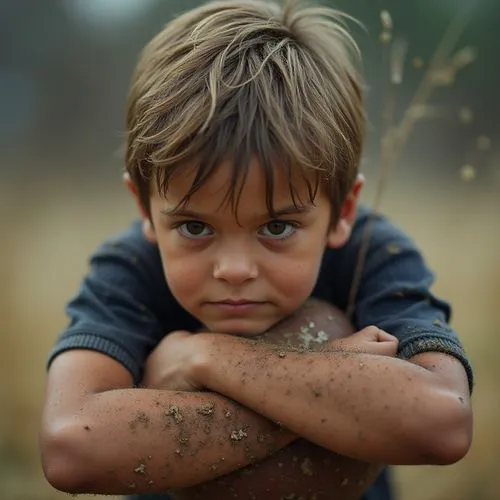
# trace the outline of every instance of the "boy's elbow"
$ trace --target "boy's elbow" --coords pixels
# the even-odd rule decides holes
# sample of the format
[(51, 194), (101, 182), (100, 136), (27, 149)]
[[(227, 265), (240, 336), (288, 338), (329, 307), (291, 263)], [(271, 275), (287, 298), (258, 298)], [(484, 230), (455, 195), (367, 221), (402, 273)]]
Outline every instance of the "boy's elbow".
[(43, 472), (48, 482), (56, 489), (63, 492), (72, 494), (83, 493), (89, 493), (92, 488), (91, 485), (92, 478), (89, 469), (90, 462), (84, 459), (81, 447), (79, 445), (80, 440), (73, 426), (60, 426), (57, 430), (53, 429), (43, 432), (41, 438), (41, 457)]
[(423, 453), (426, 457), (425, 462), (430, 465), (451, 465), (463, 459), (467, 454), (470, 448), (472, 441), (472, 410), (470, 404), (464, 402), (463, 398), (451, 393), (443, 397), (442, 405), (436, 405), (426, 425), (427, 428), (421, 429), (421, 435), (425, 437), (423, 445)]

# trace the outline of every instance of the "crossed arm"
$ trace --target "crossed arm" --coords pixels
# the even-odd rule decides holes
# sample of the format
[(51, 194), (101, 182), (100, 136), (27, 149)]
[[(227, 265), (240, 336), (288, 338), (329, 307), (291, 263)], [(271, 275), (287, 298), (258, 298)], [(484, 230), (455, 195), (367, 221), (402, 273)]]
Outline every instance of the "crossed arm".
[[(274, 421), (279, 421), (288, 429), (336, 453), (365, 461), (407, 465), (424, 464), (448, 464), (460, 460), (468, 450), (471, 437), (471, 414), (467, 378), (461, 364), (453, 358), (439, 353), (426, 353), (414, 357), (411, 362), (392, 357), (361, 353), (330, 352), (288, 353), (283, 360), (269, 349), (228, 336), (221, 339), (208, 334), (204, 339), (196, 339), (205, 344), (204, 353), (194, 369), (195, 379), (211, 390), (222, 393)], [(218, 359), (227, 360), (222, 366)]]
[[(78, 493), (124, 494), (138, 492), (162, 492), (203, 482), (263, 458), (294, 440), (293, 434), (280, 428), (263, 417), (221, 395), (207, 392), (175, 392), (159, 390), (133, 389), (130, 374), (120, 365), (103, 354), (87, 351), (70, 351), (57, 357), (50, 371), (41, 439), (45, 475), (54, 487), (64, 491)], [(261, 438), (245, 442), (246, 446), (236, 446), (238, 442), (230, 439), (231, 433), (251, 427)]]
[(393, 464), (445, 464), (457, 461), (467, 453), (471, 437), (471, 413), (467, 380), (461, 364), (452, 357), (436, 353), (421, 354), (409, 361), (371, 354), (338, 352), (280, 352), (268, 345), (230, 336), (206, 333), (177, 339), (177, 349), (169, 349), (183, 368), (183, 378), (194, 387), (207, 389), (212, 392), (181, 392), (133, 388), (130, 375), (121, 365), (101, 354), (85, 351), (69, 351), (58, 356), (50, 369), (41, 440), (45, 474), (54, 486), (65, 491), (121, 494), (135, 492), (162, 492), (198, 484), (261, 460), (294, 441), (299, 435), (336, 453), (366, 461)]

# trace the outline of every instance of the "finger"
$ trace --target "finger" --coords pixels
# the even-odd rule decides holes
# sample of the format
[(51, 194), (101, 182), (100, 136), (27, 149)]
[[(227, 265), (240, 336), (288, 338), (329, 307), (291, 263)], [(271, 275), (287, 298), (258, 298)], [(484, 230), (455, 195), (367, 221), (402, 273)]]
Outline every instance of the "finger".
[(377, 342), (397, 342), (397, 338), (383, 330), (373, 325), (371, 325), (356, 333), (363, 336), (364, 340), (369, 340)]
[(380, 329), (378, 327), (370, 325), (366, 327), (352, 335), (350, 338), (354, 338), (355, 340), (366, 341), (378, 342), (379, 334)]
[(381, 329), (378, 329), (378, 335), (377, 337), (379, 342), (390, 342), (394, 343), (395, 341), (397, 344), (398, 340), (396, 337)]
[(335, 346), (342, 350), (365, 351), (367, 345), (371, 344), (375, 345), (377, 342), (376, 336), (376, 332), (374, 332), (373, 327), (368, 327), (364, 329), (354, 333), (342, 339), (337, 339), (333, 342)]

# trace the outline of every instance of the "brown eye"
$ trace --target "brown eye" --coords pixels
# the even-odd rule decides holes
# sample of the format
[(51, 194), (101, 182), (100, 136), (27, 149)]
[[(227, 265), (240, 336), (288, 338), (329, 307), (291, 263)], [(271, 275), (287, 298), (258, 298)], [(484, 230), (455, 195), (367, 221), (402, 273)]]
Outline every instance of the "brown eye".
[(212, 234), (212, 232), (209, 227), (205, 224), (199, 221), (190, 221), (179, 225), (178, 229), (181, 234), (186, 237), (191, 239), (202, 238), (208, 236)]
[(270, 222), (267, 226), (268, 232), (274, 236), (278, 236), (280, 235), (286, 230), (287, 226), (286, 224), (280, 221), (272, 221), (274, 222)]
[(289, 222), (282, 221), (278, 220), (274, 220), (264, 225), (261, 229), (260, 234), (268, 238), (277, 239), (284, 239), (292, 235), (296, 231), (296, 226)]

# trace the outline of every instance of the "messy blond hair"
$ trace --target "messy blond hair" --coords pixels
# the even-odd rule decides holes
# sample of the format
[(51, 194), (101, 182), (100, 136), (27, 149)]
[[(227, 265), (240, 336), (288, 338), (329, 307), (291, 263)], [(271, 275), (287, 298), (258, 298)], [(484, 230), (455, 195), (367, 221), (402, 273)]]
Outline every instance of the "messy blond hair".
[(318, 188), (324, 189), (332, 203), (334, 217), (338, 216), (339, 208), (355, 181), (363, 143), (364, 119), (362, 84), (356, 65), (358, 49), (346, 26), (347, 15), (329, 8), (304, 6), (300, 1), (285, 1), (283, 6), (264, 0), (225, 0), (207, 3), (174, 19), (145, 47), (135, 71), (128, 99), (126, 168), (137, 188), (143, 205), (148, 209), (153, 181), (161, 195), (165, 195), (169, 180), (174, 173), (194, 162), (197, 172), (192, 186), (183, 201), (187, 202), (221, 163), (229, 161), (233, 167), (231, 183), (226, 197), (235, 207), (252, 159), (257, 159), (266, 176), (268, 209), (272, 214), (273, 173), (277, 165), (287, 170), (292, 197), (296, 192), (291, 180), (293, 169), (299, 169), (309, 189), (310, 201), (314, 201)]

